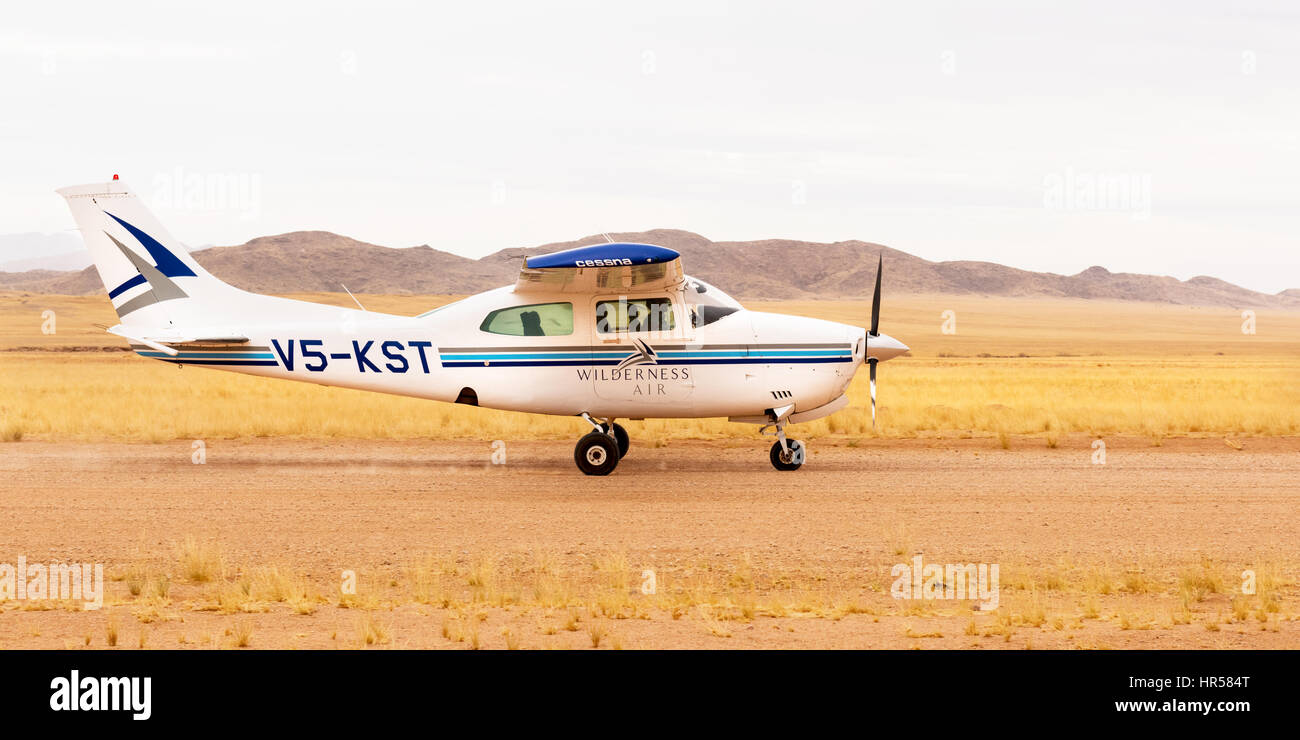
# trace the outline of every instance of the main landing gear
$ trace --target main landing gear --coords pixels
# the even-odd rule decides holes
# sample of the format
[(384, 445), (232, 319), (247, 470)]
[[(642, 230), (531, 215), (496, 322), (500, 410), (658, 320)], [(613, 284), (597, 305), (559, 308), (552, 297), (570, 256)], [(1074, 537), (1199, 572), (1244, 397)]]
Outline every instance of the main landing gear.
[(625, 429), (611, 420), (598, 422), (585, 412), (580, 416), (593, 426), (593, 431), (582, 437), (575, 446), (574, 459), (579, 469), (586, 475), (608, 475), (613, 472), (621, 458), (626, 455), (630, 447), (630, 439)]
[(787, 439), (785, 432), (786, 418), (793, 407), (787, 407), (787, 411), (780, 415), (769, 413), (770, 423), (760, 429), (760, 434), (768, 434), (768, 429), (774, 429), (776, 440), (770, 450), (770, 460), (775, 469), (782, 471), (793, 471), (799, 469), (805, 461), (806, 449), (804, 443), (798, 440)]

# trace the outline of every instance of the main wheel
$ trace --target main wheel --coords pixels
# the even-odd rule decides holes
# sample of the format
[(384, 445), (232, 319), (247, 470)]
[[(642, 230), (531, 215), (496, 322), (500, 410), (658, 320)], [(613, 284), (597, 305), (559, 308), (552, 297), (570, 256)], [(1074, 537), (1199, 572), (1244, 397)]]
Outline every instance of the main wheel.
[(619, 460), (618, 442), (605, 433), (594, 431), (582, 437), (575, 446), (574, 458), (577, 465), (582, 472), (587, 475), (609, 475), (616, 467)]
[(793, 471), (801, 467), (805, 460), (806, 448), (801, 441), (787, 439), (788, 452), (783, 450), (780, 441), (774, 443), (770, 452), (770, 459), (773, 466), (779, 471)]
[(628, 454), (630, 447), (630, 439), (628, 434), (622, 426), (616, 423), (612, 424), (614, 438), (617, 443), (620, 459)]

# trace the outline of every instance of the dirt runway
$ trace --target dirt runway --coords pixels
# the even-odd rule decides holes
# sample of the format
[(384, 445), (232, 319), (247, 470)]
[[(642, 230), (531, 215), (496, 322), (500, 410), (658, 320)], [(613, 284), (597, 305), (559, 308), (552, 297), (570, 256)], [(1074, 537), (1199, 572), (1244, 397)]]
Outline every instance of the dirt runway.
[[(458, 646), (467, 641), (447, 636), (448, 609), (384, 600), (413, 556), (436, 552), (464, 562), (488, 552), (503, 563), (526, 563), (538, 552), (553, 553), (559, 569), (592, 572), (603, 555), (618, 552), (637, 585), (648, 568), (665, 580), (746, 562), (758, 573), (760, 596), (779, 590), (782, 577), (841, 590), (866, 604), (822, 619), (786, 614), (719, 621), (707, 613), (606, 620), (616, 642), (629, 647), (799, 647), (1206, 646), (1297, 647), (1293, 568), (1300, 563), (1300, 438), (1246, 439), (1238, 451), (1220, 439), (1110, 439), (1101, 465), (1088, 438), (1069, 438), (1052, 450), (1038, 440), (1013, 440), (1008, 450), (987, 439), (812, 443), (809, 463), (795, 474), (771, 470), (764, 443), (681, 441), (656, 449), (636, 446), (611, 477), (590, 479), (576, 471), (570, 442), (509, 442), (502, 452), (486, 442), (327, 442), (260, 439), (206, 442), (202, 465), (189, 441), (155, 444), (20, 442), (0, 446), (0, 561), (101, 562), (114, 577), (105, 611), (37, 610), (11, 601), (0, 606), (0, 647), (104, 647), (102, 623), (113, 609), (140, 616), (120, 581), (131, 563), (165, 563), (184, 536), (219, 543), (227, 563), (277, 563), (304, 573), (325, 589), (346, 569), (383, 582), (379, 602), (391, 636), (380, 643), (417, 647)], [(1174, 594), (1178, 570), (1209, 561), (1229, 575), (1266, 561), (1278, 567), (1280, 609), (1258, 621), (1226, 619), (1236, 582), (1192, 605), (1193, 621), (1158, 627), (1165, 609), (1159, 587), (1145, 593), (1099, 591), (1101, 617), (1086, 621), (1076, 613), (1085, 593), (1048, 585), (1045, 620), (1022, 620), (991, 636), (996, 619), (956, 606), (916, 611), (890, 597), (890, 567), (919, 555), (936, 563), (1001, 563), (1004, 589), (1011, 573), (1033, 574), (1107, 564), (1119, 575), (1131, 567), (1168, 580)], [(486, 647), (499, 647), (508, 632), (525, 647), (611, 644), (595, 627), (556, 629), (565, 612), (520, 602), (477, 615)], [(178, 582), (174, 593), (139, 621), (149, 647), (221, 642), (232, 616), (201, 606), (202, 591)], [(299, 616), (271, 608), (256, 612), (255, 646), (352, 646), (354, 611), (333, 606)], [(1135, 629), (1127, 609), (1151, 624)]]

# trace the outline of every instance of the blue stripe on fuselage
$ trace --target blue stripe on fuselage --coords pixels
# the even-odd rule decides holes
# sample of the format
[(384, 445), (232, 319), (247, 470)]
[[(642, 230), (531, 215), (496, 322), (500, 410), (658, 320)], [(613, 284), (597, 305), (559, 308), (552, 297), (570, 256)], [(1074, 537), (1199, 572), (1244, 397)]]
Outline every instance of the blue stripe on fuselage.
[(141, 356), (162, 359), (230, 359), (234, 360), (263, 359), (274, 359), (274, 355), (270, 353), (209, 352), (182, 352), (174, 356), (160, 352), (138, 351)]
[[(829, 358), (819, 357), (815, 358), (799, 357), (764, 358), (759, 357), (731, 358), (661, 359), (657, 365), (711, 365), (734, 364), (792, 364), (837, 363), (848, 362), (852, 360), (851, 356)], [(494, 367), (525, 367), (572, 366), (617, 367), (622, 361), (622, 357), (611, 360), (537, 361), (476, 361), (442, 360), (442, 366), (447, 368)]]
[[(694, 359), (730, 358), (817, 357), (838, 357), (846, 355), (847, 350), (801, 350), (779, 351), (705, 351), (661, 351), (657, 353), (660, 358)], [(440, 356), (447, 361), (548, 360), (571, 359), (588, 355), (591, 352), (577, 351), (560, 353), (536, 353), (524, 352), (481, 354), (461, 353), (445, 353)]]
[(160, 357), (156, 358), (166, 362), (202, 365), (221, 366), (267, 366), (278, 367), (278, 363), (273, 360), (266, 360), (220, 361), (182, 358)]

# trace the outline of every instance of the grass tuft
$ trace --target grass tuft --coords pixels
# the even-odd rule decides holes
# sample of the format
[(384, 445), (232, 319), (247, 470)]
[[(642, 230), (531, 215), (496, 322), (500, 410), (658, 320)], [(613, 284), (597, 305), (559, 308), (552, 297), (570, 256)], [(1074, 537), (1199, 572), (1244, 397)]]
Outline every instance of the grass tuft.
[(199, 583), (209, 582), (222, 576), (224, 569), (224, 563), (220, 546), (213, 542), (201, 542), (192, 536), (187, 536), (177, 548), (177, 558), (178, 566), (183, 577), (192, 582)]

